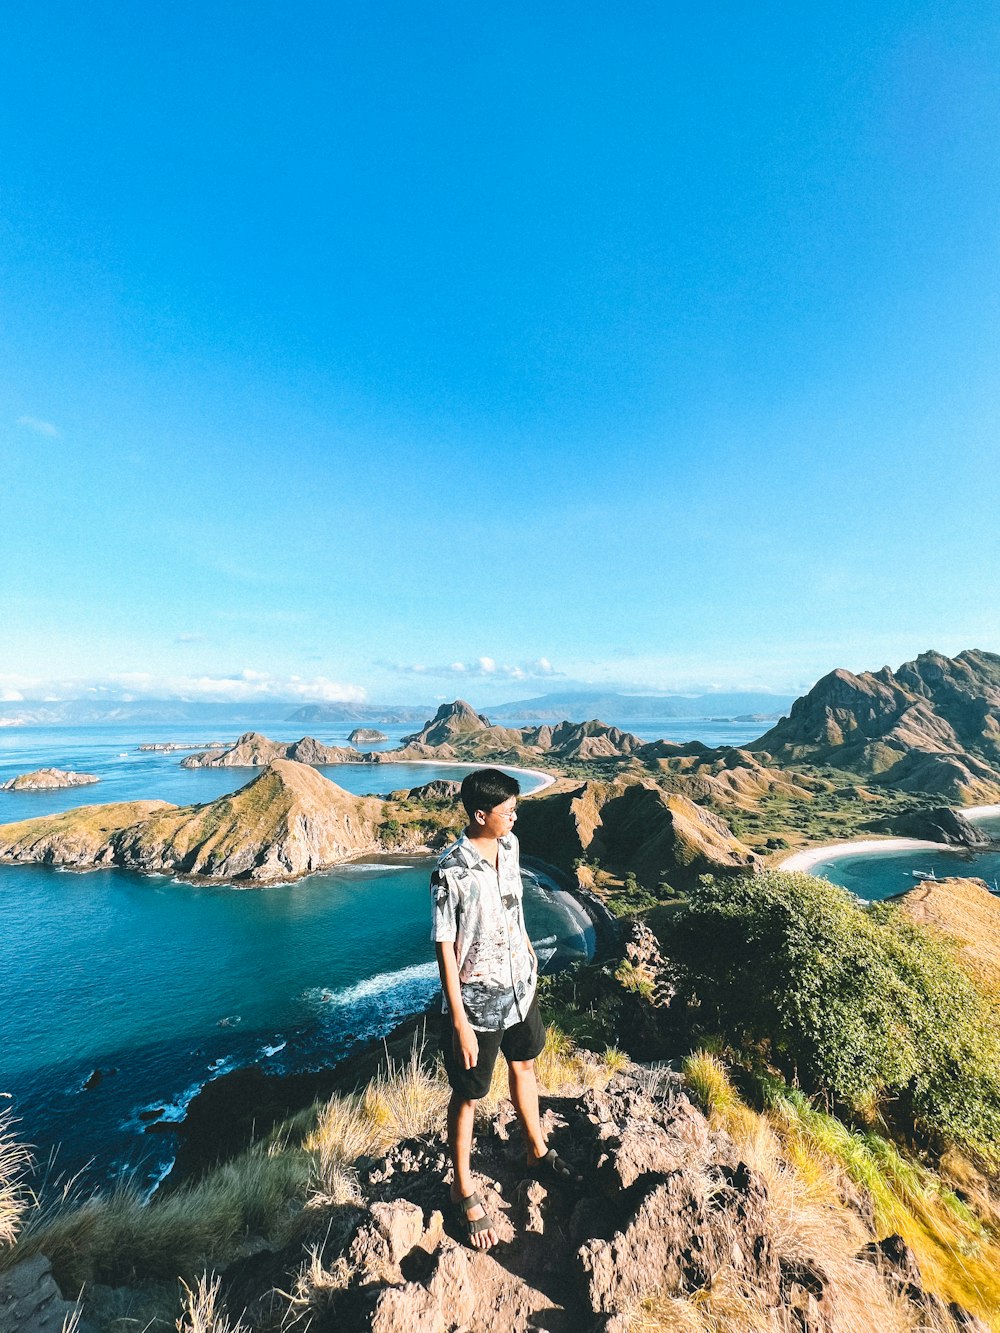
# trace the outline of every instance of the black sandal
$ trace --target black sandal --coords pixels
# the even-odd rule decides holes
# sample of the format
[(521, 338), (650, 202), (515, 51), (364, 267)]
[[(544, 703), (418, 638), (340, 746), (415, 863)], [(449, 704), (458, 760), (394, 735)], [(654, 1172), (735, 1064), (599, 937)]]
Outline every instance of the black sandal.
[[(493, 1247), (479, 1247), (472, 1244), (473, 1238), (484, 1231), (495, 1227), (493, 1220), (486, 1211), (481, 1197), (478, 1192), (474, 1192), (458, 1201), (452, 1200), (452, 1205), (458, 1226), (464, 1233), (465, 1242), (471, 1248), (488, 1250)], [(470, 1219), (468, 1215), (469, 1211), (476, 1206), (484, 1207), (484, 1216), (477, 1219)]]
[(556, 1180), (562, 1183), (578, 1186), (583, 1184), (585, 1178), (551, 1147), (542, 1157), (536, 1159), (530, 1168), (530, 1173), (534, 1178), (544, 1181)]

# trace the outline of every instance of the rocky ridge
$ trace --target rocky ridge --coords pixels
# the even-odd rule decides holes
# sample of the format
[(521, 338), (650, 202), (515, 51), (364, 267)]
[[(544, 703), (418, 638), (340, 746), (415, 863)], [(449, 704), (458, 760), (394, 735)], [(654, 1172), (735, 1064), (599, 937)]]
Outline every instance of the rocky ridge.
[(260, 767), (278, 759), (292, 760), (302, 764), (317, 766), (345, 763), (358, 763), (371, 762), (368, 756), (350, 747), (328, 746), (308, 735), (294, 742), (275, 742), (257, 732), (247, 732), (240, 736), (234, 744), (220, 751), (215, 749), (191, 755), (181, 761), (181, 766), (187, 768), (216, 767)]
[[(842, 1308), (868, 1308), (874, 1321), (902, 1296), (911, 1306), (913, 1328), (926, 1318), (935, 1328), (986, 1332), (980, 1321), (926, 1293), (914, 1258), (898, 1238), (874, 1235), (862, 1216), (830, 1218), (854, 1257), (829, 1268), (818, 1228), (798, 1237), (782, 1221), (770, 1178), (747, 1160), (726, 1132), (711, 1127), (677, 1074), (632, 1066), (601, 1089), (546, 1100), (543, 1121), (553, 1146), (585, 1176), (580, 1189), (527, 1179), (513, 1107), (505, 1101), (476, 1140), (475, 1177), (502, 1239), (489, 1254), (465, 1248), (447, 1215), (446, 1146), (443, 1134), (405, 1140), (381, 1158), (358, 1161), (360, 1194), (354, 1202), (318, 1215), (307, 1246), (315, 1248), (310, 1268), (322, 1281), (302, 1298), (314, 1333), (354, 1328), (380, 1333), (523, 1333), (543, 1327), (553, 1333), (625, 1333), (645, 1297), (683, 1299), (730, 1286), (746, 1292), (760, 1325), (804, 1333), (838, 1333), (856, 1325), (843, 1322)], [(264, 1251), (232, 1264), (221, 1276), (226, 1306), (253, 1330), (277, 1330), (289, 1313), (286, 1292), (302, 1291), (303, 1246), (295, 1243), (280, 1251)]]
[(515, 728), (492, 725), (486, 715), (477, 713), (464, 699), (440, 706), (434, 717), (420, 731), (403, 738), (401, 749), (383, 754), (383, 758), (435, 758), (475, 762), (518, 763), (544, 758), (559, 761), (627, 757), (641, 750), (645, 743), (638, 737), (597, 720), (575, 723), (564, 721), (555, 725)]
[(240, 882), (266, 883), (289, 879), (342, 862), (362, 852), (382, 850), (377, 829), (386, 806), (379, 798), (353, 796), (304, 764), (278, 759), (242, 789), (202, 806), (179, 807), (156, 801), (91, 806), (0, 827), (0, 859), (81, 867), (113, 865), (145, 871)]
[(50, 767), (43, 768), (19, 775), (0, 784), (0, 790), (25, 791), (46, 790), (75, 787), (96, 784), (100, 780), (96, 775), (76, 772)]
[(876, 672), (853, 673), (840, 668), (826, 675), (793, 704), (789, 714), (747, 748), (778, 764), (820, 764), (846, 769), (900, 790), (938, 795), (966, 804), (1000, 801), (1000, 655), (967, 649), (954, 659), (929, 651), (893, 671), (887, 666)]

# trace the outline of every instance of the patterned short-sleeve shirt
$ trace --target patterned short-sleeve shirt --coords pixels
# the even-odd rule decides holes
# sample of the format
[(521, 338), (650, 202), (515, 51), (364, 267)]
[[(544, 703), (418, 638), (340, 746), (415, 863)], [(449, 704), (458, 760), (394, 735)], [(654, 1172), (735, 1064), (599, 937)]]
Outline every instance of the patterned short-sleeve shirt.
[(529, 948), (523, 914), (523, 894), (517, 840), (512, 833), (499, 839), (498, 868), (489, 865), (464, 834), (440, 856), (431, 878), (432, 918), (431, 941), (455, 941), (463, 1007), (473, 1029), (496, 1032), (524, 1020), (537, 988), (537, 963)]

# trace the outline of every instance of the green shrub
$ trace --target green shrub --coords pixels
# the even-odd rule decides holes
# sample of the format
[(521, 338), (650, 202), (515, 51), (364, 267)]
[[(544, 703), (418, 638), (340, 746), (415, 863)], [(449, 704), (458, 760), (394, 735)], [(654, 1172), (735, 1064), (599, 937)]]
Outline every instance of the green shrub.
[(378, 827), (378, 836), (381, 843), (387, 848), (393, 848), (399, 845), (403, 837), (403, 828), (399, 821), (393, 818), (389, 818), (381, 823)]
[(738, 1042), (768, 1044), (775, 1060), (810, 1088), (869, 1118), (891, 1098), (896, 1120), (908, 1130), (941, 1142), (952, 1142), (992, 1164), (1000, 1164), (1000, 1045), (985, 1002), (942, 944), (884, 904), (865, 908), (843, 889), (808, 875), (768, 871), (734, 880), (702, 879), (673, 921), (669, 947), (701, 1002), (704, 1019)]

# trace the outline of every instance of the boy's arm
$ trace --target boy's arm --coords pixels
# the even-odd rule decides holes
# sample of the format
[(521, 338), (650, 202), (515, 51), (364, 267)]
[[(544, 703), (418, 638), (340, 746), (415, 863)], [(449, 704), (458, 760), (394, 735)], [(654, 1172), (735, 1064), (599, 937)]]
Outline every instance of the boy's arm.
[(454, 941), (437, 941), (435, 947), (441, 981), (451, 1019), (453, 1044), (456, 1055), (465, 1069), (472, 1069), (478, 1062), (478, 1038), (468, 1019), (462, 1002), (457, 960)]

